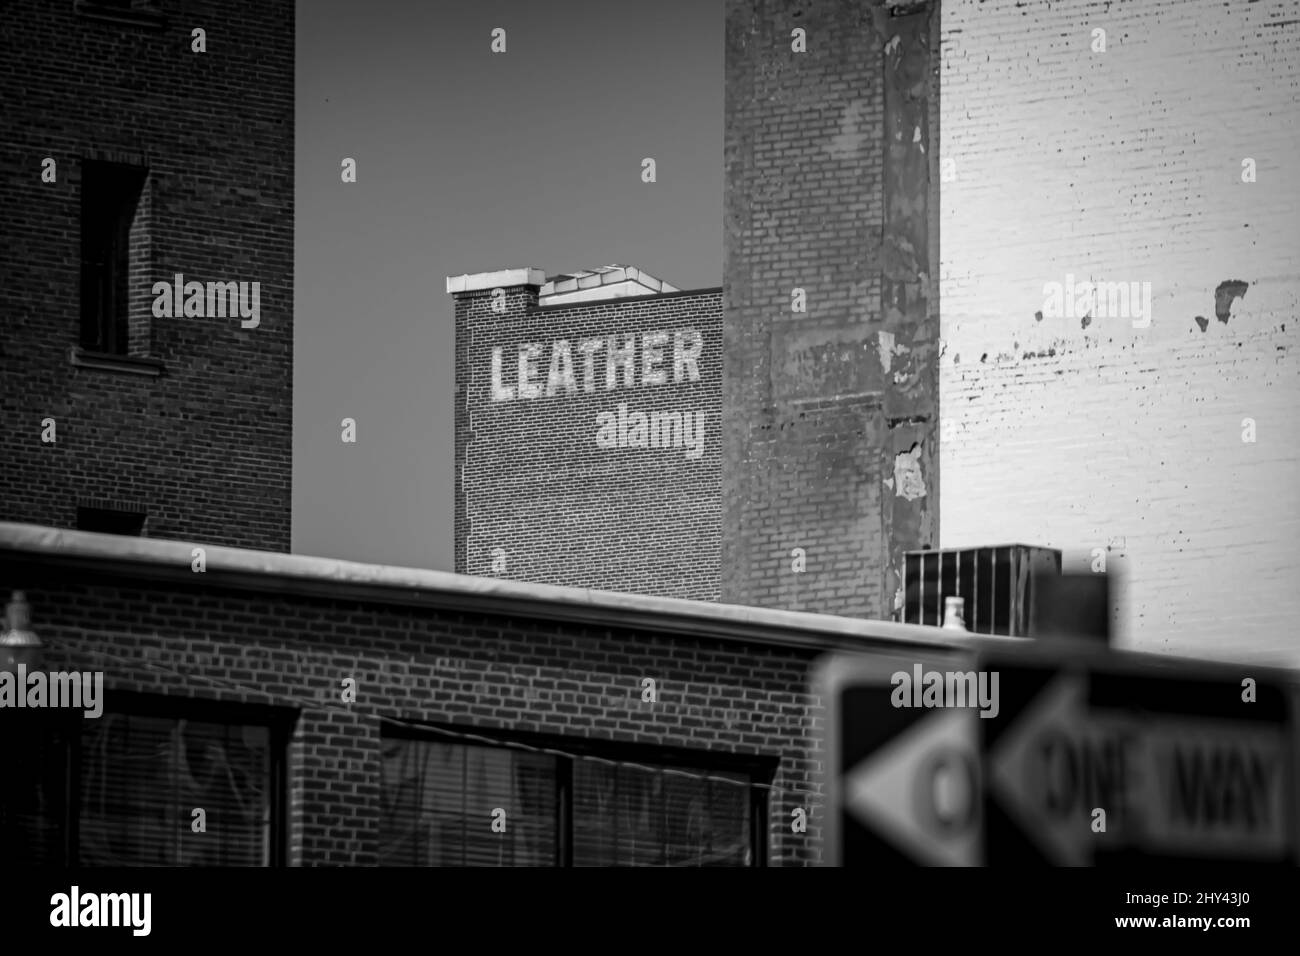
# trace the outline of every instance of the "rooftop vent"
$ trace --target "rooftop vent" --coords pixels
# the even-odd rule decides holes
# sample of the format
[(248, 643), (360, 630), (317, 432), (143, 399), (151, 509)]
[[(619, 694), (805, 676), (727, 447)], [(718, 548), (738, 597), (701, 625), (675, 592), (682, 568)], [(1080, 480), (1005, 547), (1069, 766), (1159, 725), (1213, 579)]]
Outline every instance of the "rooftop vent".
[(945, 598), (963, 597), (965, 626), (969, 632), (1023, 637), (1031, 634), (1032, 578), (1034, 574), (1060, 574), (1062, 553), (1058, 550), (1022, 545), (1006, 545), (983, 548), (911, 551), (905, 553), (903, 583), (903, 622), (940, 626), (945, 623)]

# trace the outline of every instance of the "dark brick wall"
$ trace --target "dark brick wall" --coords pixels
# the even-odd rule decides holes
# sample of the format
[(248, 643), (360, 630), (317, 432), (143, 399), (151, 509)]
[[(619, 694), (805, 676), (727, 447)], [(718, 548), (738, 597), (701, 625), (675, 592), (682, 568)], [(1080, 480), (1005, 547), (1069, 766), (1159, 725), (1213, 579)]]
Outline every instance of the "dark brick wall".
[[(294, 5), (292, 0), (196, 0), (161, 5), (168, 17), (161, 28), (108, 23), (76, 14), (73, 0), (22, 0), (6, 4), (0, 30), (0, 201), (4, 239), (0, 249), (0, 376), (0, 519), (72, 527), (79, 497), (125, 502), (148, 509), (145, 535), (286, 552), (290, 543), (294, 105)], [(79, 338), (80, 191), (83, 157), (144, 163), (149, 169), (135, 234), (140, 252), (131, 293), (130, 354), (161, 360), (160, 377), (74, 366), (68, 354)], [(260, 281), (260, 326), (244, 330), (237, 318), (153, 318), (151, 287), (177, 273), (192, 281)], [(41, 443), (41, 420), (56, 419), (57, 443)], [(191, 53), (191, 29), (206, 30), (207, 53)], [(57, 161), (57, 183), (42, 183), (42, 159)]]
[[(35, 627), (46, 645), (46, 670), (104, 670), (106, 709), (112, 710), (114, 693), (125, 691), (287, 708), (297, 714), (289, 760), (289, 865), (373, 865), (377, 860), (380, 816), (380, 718), (439, 723), (468, 731), (552, 734), (575, 740), (633, 743), (752, 757), (773, 767), (776, 792), (767, 800), (770, 863), (806, 866), (820, 854), (820, 810), (802, 795), (813, 787), (812, 732), (822, 719), (811, 707), (806, 681), (812, 651), (668, 635), (646, 631), (281, 594), (272, 599), (197, 579), (194, 585), (118, 579), (110, 583), (73, 571), (32, 570), (13, 557), (0, 559), (5, 586), (25, 587)], [(791, 809), (810, 807), (808, 833), (792, 833)], [(641, 702), (641, 680), (656, 680), (658, 703)], [(357, 702), (341, 703), (342, 680), (357, 680)]]
[[(706, 600), (718, 600), (721, 363), (721, 290), (706, 290), (566, 306), (537, 308), (537, 287), (508, 288), (503, 313), (491, 312), (491, 290), (456, 294), (456, 568), (457, 572), (565, 585)], [(686, 459), (684, 448), (597, 447), (597, 414), (617, 410), (621, 402), (641, 412), (687, 410), (706, 413), (703, 451), (699, 458)], [(559, 339), (569, 341), (578, 393), (494, 402), (491, 396), (492, 349), (502, 348), (502, 384), (517, 384), (519, 346), (539, 342), (538, 381), (545, 386), (551, 361), (551, 344)], [(702, 342), (697, 381), (674, 382), (674, 334), (694, 328)], [(607, 343), (614, 335), (622, 346), (635, 333), (635, 387), (626, 388), (621, 370), (614, 389), (606, 389)], [(667, 373), (667, 384), (642, 385), (643, 333), (668, 332), (659, 369)], [(596, 338), (606, 343), (594, 356), (594, 391), (586, 393), (580, 341)], [(493, 551), (504, 550), (505, 571), (493, 570)]]
[[(880, 4), (848, 0), (728, 0), (726, 66), (724, 329), (721, 596), (726, 602), (878, 618), (890, 616), (901, 577), (903, 550), (937, 543), (937, 153), (937, 13), (933, 6), (894, 18)], [(899, 479), (915, 444), (922, 483)], [(807, 53), (792, 52), (792, 30), (805, 29)], [(806, 313), (792, 312), (792, 289), (806, 290)], [(806, 571), (793, 571), (794, 548), (806, 552)]]

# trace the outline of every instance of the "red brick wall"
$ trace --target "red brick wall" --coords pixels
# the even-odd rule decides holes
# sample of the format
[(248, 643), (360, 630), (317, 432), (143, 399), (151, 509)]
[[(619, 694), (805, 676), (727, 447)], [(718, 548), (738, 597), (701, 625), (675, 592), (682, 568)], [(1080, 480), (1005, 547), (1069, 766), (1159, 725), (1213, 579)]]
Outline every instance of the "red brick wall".
[[(456, 295), (456, 571), (463, 573), (674, 597), (714, 600), (718, 599), (721, 361), (721, 292), (709, 290), (536, 309), (536, 287), (509, 288), (503, 313), (491, 312), (491, 290)], [(684, 448), (597, 447), (597, 414), (617, 411), (620, 402), (642, 412), (684, 410), (706, 414), (702, 454), (687, 459)], [(553, 341), (569, 341), (578, 392), (494, 402), (491, 395), (492, 350), (501, 347), (502, 384), (517, 385), (519, 346), (539, 342), (538, 381), (546, 385)], [(617, 336), (620, 346), (635, 333), (634, 387), (625, 387), (622, 370), (613, 389), (606, 389), (607, 348), (595, 352), (593, 392), (584, 391), (584, 359), (577, 346), (583, 339)], [(674, 333), (688, 328), (700, 334), (699, 380), (674, 382)], [(643, 334), (663, 330), (669, 335), (657, 370), (667, 374), (667, 383), (642, 385)], [(493, 570), (493, 551), (504, 551), (505, 571)]]
[[(110, 500), (147, 507), (146, 535), (284, 551), (290, 544), (294, 106), (294, 5), (291, 0), (163, 3), (168, 18), (163, 29), (109, 24), (76, 15), (72, 0), (7, 3), (0, 25), (0, 83), (5, 89), (0, 135), (0, 206), (3, 212), (0, 354), (0, 519), (72, 527), (78, 498)], [(68, 350), (79, 341), (80, 160), (87, 155), (146, 163), (150, 171), (140, 209), (145, 271), (132, 288), (131, 353), (161, 359), (165, 373), (156, 377), (72, 366)], [(229, 318), (152, 318), (152, 284), (176, 273), (197, 281), (260, 281), (260, 327), (245, 329)], [(57, 183), (44, 183), (40, 177), (45, 156), (57, 161)], [(207, 53), (191, 53), (191, 29), (206, 30)], [(41, 420), (55, 418), (57, 443), (43, 445)]]
[[(878, 618), (890, 616), (901, 580), (902, 550), (937, 543), (937, 300), (935, 289), (937, 178), (931, 169), (937, 149), (937, 74), (931, 49), (938, 41), (934, 8), (891, 18), (880, 4), (831, 0), (731, 0), (727, 6), (723, 519), (722, 598), (728, 602)], [(909, 455), (918, 457), (921, 482), (900, 480)], [(794, 29), (806, 30), (806, 53), (792, 51)], [(806, 293), (806, 313), (792, 311), (792, 291)], [(794, 571), (794, 548), (805, 552), (806, 571)]]
[[(812, 652), (620, 629), (308, 597), (241, 593), (195, 577), (196, 584), (98, 582), (79, 573), (25, 569), (12, 558), (0, 561), (5, 586), (26, 587), (35, 627), (45, 643), (47, 670), (104, 670), (106, 708), (117, 690), (294, 708), (299, 714), (290, 749), (290, 865), (372, 865), (377, 861), (380, 812), (380, 717), (449, 724), (461, 729), (543, 733), (590, 741), (633, 742), (770, 759), (776, 787), (801, 793), (813, 786), (810, 733), (819, 712), (811, 709), (805, 680)], [(788, 791), (768, 799), (770, 862), (788, 865), (808, 864), (820, 853), (820, 809), (812, 809), (807, 834), (791, 833), (791, 809), (816, 805)], [(652, 705), (641, 701), (641, 679), (655, 679), (660, 701)], [(341, 682), (350, 676), (357, 681), (357, 703), (341, 703)]]

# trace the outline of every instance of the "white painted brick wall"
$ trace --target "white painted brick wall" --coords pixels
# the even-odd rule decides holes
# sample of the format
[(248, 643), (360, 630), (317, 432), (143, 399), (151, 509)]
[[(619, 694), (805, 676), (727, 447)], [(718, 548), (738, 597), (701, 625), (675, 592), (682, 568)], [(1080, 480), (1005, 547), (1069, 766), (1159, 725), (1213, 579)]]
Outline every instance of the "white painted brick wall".
[[(941, 158), (955, 160), (955, 180), (941, 184), (941, 500), (941, 547), (1020, 542), (1063, 548), (1067, 569), (1086, 568), (1091, 548), (1116, 544), (1107, 568), (1121, 572), (1116, 644), (1143, 650), (1300, 665), (1300, 127), (1300, 0), (1141, 0), (1123, 3), (944, 0), (942, 18)], [(1150, 328), (1124, 318), (1034, 318), (1043, 307), (1045, 282), (1065, 282), (1068, 273), (1078, 280), (1151, 282)], [(1250, 283), (1225, 324), (1215, 318), (1215, 288), (1235, 278)], [(1257, 443), (1242, 443), (1242, 418), (1256, 419)], [(1240, 182), (1245, 157), (1257, 162), (1257, 183)], [(1106, 30), (1106, 53), (1093, 53), (1091, 31)]]

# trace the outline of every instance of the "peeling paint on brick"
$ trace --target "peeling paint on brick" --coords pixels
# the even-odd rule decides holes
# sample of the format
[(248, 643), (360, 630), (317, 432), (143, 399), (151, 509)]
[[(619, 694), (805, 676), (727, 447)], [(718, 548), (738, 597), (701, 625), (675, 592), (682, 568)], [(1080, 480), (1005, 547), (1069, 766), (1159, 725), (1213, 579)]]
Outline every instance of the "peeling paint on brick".
[(896, 486), (895, 494), (910, 501), (927, 495), (920, 461), (921, 445), (916, 442), (909, 451), (903, 452), (895, 456), (894, 471)]
[[(1082, 558), (1122, 536), (1127, 559), (1115, 637), (1121, 647), (1198, 656), (1266, 657), (1300, 665), (1294, 622), (1300, 615), (1300, 553), (1284, 502), (1293, 501), (1300, 451), (1292, 426), (1300, 360), (1292, 331), (1300, 295), (1300, 261), (1295, 256), (1300, 177), (1290, 174), (1300, 153), (1300, 128), (1276, 120), (1293, 114), (1300, 75), (1294, 27), (1268, 28), (1295, 0), (1224, 4), (1221, 0), (1152, 0), (1096, 5), (1030, 0), (953, 0), (943, 3), (942, 116), (947, 155), (958, 155), (959, 179), (943, 186), (942, 334), (968, 362), (941, 365), (942, 474), (926, 481), (942, 500), (942, 548), (957, 548), (1010, 540), (1055, 545)], [(1043, 307), (1043, 284), (1072, 276), (1151, 285), (1151, 315), (1122, 318), (1091, 310), (1090, 325)], [(1109, 28), (1112, 52), (1090, 56), (1087, 39), (1100, 14), (1113, 20)], [(1245, 416), (1261, 422), (1259, 445), (1240, 441)], [(1222, 116), (1233, 131), (1226, 137), (1205, 135), (1208, 116)], [(1241, 182), (1242, 160), (1250, 155), (1261, 165), (1258, 182)], [(1091, 120), (1061, 124), (1083, 102)], [(1266, 440), (1262, 422), (1288, 423)], [(1232, 620), (1231, 640), (1224, 640), (1225, 612)]]
[[(878, 618), (891, 615), (897, 549), (916, 547), (938, 488), (915, 501), (893, 495), (894, 453), (922, 441), (922, 469), (931, 482), (938, 480), (936, 442), (925, 441), (935, 427), (937, 398), (937, 159), (937, 11), (933, 8), (890, 18), (880, 4), (820, 3), (809, 9), (819, 35), (832, 38), (805, 57), (790, 57), (787, 43), (767, 41), (789, 36), (791, 6), (787, 3), (728, 0), (726, 87), (722, 589), (723, 601)], [(818, 279), (818, 315), (796, 324), (773, 318), (768, 304), (808, 279), (810, 268)], [(804, 575), (781, 574), (772, 554), (788, 553), (791, 536), (820, 540), (817, 568)], [(816, 417), (794, 413), (816, 407)]]
[(878, 332), (878, 345), (879, 357), (883, 373), (887, 375), (890, 371), (895, 337), (892, 332), (882, 330)]
[(870, 139), (874, 138), (874, 127), (870, 120), (870, 111), (867, 102), (862, 99), (848, 103), (844, 108), (840, 125), (840, 132), (831, 138), (826, 145), (826, 152), (836, 158), (852, 157), (860, 152)]
[(1219, 284), (1215, 291), (1215, 314), (1219, 321), (1226, 324), (1229, 319), (1232, 302), (1237, 298), (1244, 297), (1248, 288), (1248, 283), (1240, 280), (1227, 280)]
[[(937, 273), (938, 169), (932, 138), (937, 142), (937, 69), (931, 68), (938, 45), (938, 6), (892, 18), (877, 13), (878, 29), (900, 39), (886, 54), (884, 91), (886, 139), (884, 172), (885, 222), (882, 250), (885, 326), (896, 335), (889, 377), (885, 384), (883, 406), (890, 422), (891, 440), (884, 452), (882, 471), (895, 473), (895, 491), (881, 519), (885, 542), (883, 594), (891, 594), (899, 585), (904, 551), (937, 543), (938, 488), (927, 488), (926, 481), (936, 482), (939, 467), (937, 431), (938, 378), (940, 330), (932, 308), (931, 275)], [(909, 455), (902, 461), (906, 479), (901, 481), (899, 452)], [(892, 608), (882, 607), (879, 614), (892, 613)]]

